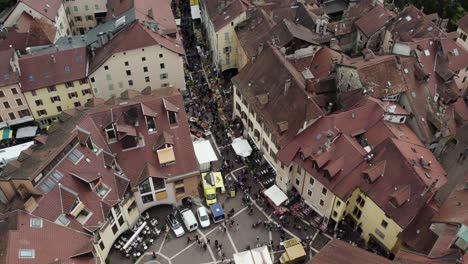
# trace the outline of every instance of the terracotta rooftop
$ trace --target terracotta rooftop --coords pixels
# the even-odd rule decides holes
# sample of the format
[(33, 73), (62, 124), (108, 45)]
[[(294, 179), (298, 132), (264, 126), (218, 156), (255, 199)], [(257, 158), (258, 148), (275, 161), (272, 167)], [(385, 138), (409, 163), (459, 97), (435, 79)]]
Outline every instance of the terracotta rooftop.
[[(160, 34), (151, 30), (144, 25), (137, 21), (135, 21), (117, 34), (107, 43), (102, 47), (95, 51), (95, 56), (90, 59), (89, 73), (92, 73), (96, 70), (110, 58), (113, 54), (130, 50), (147, 47), (149, 46), (160, 45), (176, 53), (183, 55), (184, 51), (182, 44), (179, 39), (167, 36), (163, 36)], [(131, 39), (134, 41), (127, 41)]]
[(458, 25), (458, 27), (465, 32), (468, 32), (468, 14), (466, 14), (459, 20)]
[(422, 254), (403, 249), (400, 249), (395, 257), (394, 262), (396, 264), (453, 264), (455, 260), (453, 259), (441, 258), (443, 259), (434, 259)]
[(381, 5), (377, 5), (368, 12), (359, 19), (355, 21), (355, 26), (368, 38), (369, 38), (378, 31), (386, 25), (388, 21), (389, 21), (393, 18), (394, 14), (388, 11)]
[[(86, 48), (79, 48), (60, 51), (45, 54), (29, 55), (24, 55), (19, 58), (19, 64), (21, 71), (21, 90), (25, 92), (47, 87), (53, 85), (86, 78), (87, 63)], [(37, 67), (37, 65), (41, 65), (41, 67)]]
[(403, 93), (410, 90), (414, 81), (415, 72), (414, 68), (417, 63), (416, 57), (399, 57), (395, 55), (384, 55), (367, 58), (361, 58), (347, 59), (343, 64), (357, 69), (361, 84), (367, 89), (373, 90), (370, 94), (375, 97), (380, 98), (397, 94)]
[(17, 83), (19, 83), (19, 78), (18, 69), (15, 69), (11, 63), (13, 59), (15, 51), (13, 48), (8, 48), (10, 49), (0, 50), (0, 87), (1, 87)]
[[(269, 131), (271, 131), (273, 140), (280, 146), (284, 145), (297, 134), (298, 131), (304, 126), (305, 122), (312, 120), (322, 115), (322, 111), (317, 105), (314, 100), (305, 90), (305, 80), (301, 74), (288, 62), (277, 48), (267, 45), (262, 53), (256, 59), (254, 63), (247, 64), (238, 75), (233, 78), (233, 83), (245, 98), (250, 106), (254, 109), (258, 116), (258, 120), (262, 120)], [(268, 104), (262, 104), (258, 101), (257, 96), (268, 92)], [(281, 132), (277, 124), (283, 121), (288, 121), (288, 131)], [(284, 109), (290, 109), (290, 111), (284, 111)]]
[[(2, 221), (0, 217), (0, 234), (2, 238), (2, 242), (0, 242), (0, 263), (52, 263), (55, 261), (62, 263), (91, 264), (95, 262), (92, 252), (84, 255), (73, 257), (80, 249), (91, 244), (93, 238), (91, 235), (62, 226), (46, 219), (42, 219), (42, 228), (30, 227), (31, 219), (39, 217), (27, 213), (23, 211), (10, 212)], [(20, 259), (18, 254), (21, 249), (30, 249), (34, 250), (34, 259)], [(64, 243), (64, 241), (73, 241), (73, 243)]]
[(256, 8), (253, 10), (248, 10), (249, 18), (244, 23), (240, 24), (236, 27), (236, 32), (241, 46), (243, 50), (246, 54), (248, 58), (252, 58), (253, 56), (257, 55), (261, 45), (263, 45), (270, 37), (270, 31), (276, 24), (263, 8)]
[(250, 5), (249, 1), (245, 0), (231, 0), (227, 1), (223, 0), (213, 0), (209, 1), (204, 1), (207, 10), (206, 11), (214, 27), (215, 32), (217, 32), (225, 26), (229, 24), (243, 13), (247, 11), (248, 6)]
[(166, 34), (173, 34), (177, 33), (177, 28), (173, 14), (170, 6), (170, 2), (163, 0), (154, 0), (150, 1), (142, 0), (108, 0), (108, 10), (106, 19), (111, 21), (114, 17), (118, 17), (126, 12), (131, 9), (132, 9), (137, 20), (141, 22), (145, 21), (150, 22), (156, 22), (161, 30)]
[(433, 217), (432, 221), (437, 223), (462, 224), (468, 226), (468, 176), (468, 172), (467, 172), (457, 185), (450, 195), (441, 207), (438, 213)]
[(423, 12), (412, 5), (410, 5), (407, 7), (395, 17), (394, 21), (389, 27), (390, 32), (393, 34), (396, 40), (407, 41), (411, 41), (420, 38), (445, 36), (445, 32), (441, 31), (441, 30), (432, 20), (431, 22), (431, 17), (426, 16)]
[(351, 245), (346, 242), (336, 239), (332, 239), (329, 243), (322, 248), (307, 264), (340, 264), (344, 263), (355, 264), (392, 264), (393, 262), (387, 259), (372, 253), (360, 248)]
[(45, 17), (46, 17), (52, 21), (55, 21), (55, 17), (59, 14), (58, 13), (59, 10), (62, 5), (62, 1), (58, 0), (19, 0), (19, 2), (22, 2), (36, 11)]

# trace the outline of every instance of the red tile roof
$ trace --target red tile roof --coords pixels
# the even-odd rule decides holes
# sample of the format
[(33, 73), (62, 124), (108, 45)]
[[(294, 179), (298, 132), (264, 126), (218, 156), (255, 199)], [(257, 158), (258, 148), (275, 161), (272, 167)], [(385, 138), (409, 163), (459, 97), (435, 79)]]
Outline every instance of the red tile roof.
[(249, 5), (249, 2), (245, 0), (231, 0), (227, 1), (223, 0), (212, 0), (210, 1), (204, 1), (200, 4), (205, 4), (206, 11), (210, 19), (213, 24), (215, 32), (218, 31), (245, 12), (246, 12)]
[(425, 255), (403, 249), (400, 249), (397, 254), (394, 260), (394, 264), (453, 264), (455, 260), (453, 259), (433, 259)]
[[(30, 220), (37, 217), (22, 211), (16, 211), (8, 214), (7, 222), (14, 222), (5, 230), (0, 230), (0, 233), (3, 233), (2, 238), (6, 243), (6, 247), (0, 250), (4, 254), (0, 254), (0, 262), (5, 263), (16, 263), (20, 264), (33, 263), (51, 263), (55, 261), (59, 261), (64, 263), (87, 264), (94, 264), (95, 260), (92, 254), (83, 255), (78, 257), (72, 257), (78, 249), (91, 245), (93, 237), (88, 234), (64, 227), (46, 219), (42, 219), (42, 227), (38, 228), (30, 227)], [(20, 249), (30, 249), (34, 250), (34, 259), (19, 259), (19, 253)], [(73, 243), (64, 243), (64, 241), (69, 241)], [(1, 261), (3, 257), (5, 262)]]
[[(20, 79), (22, 84), (21, 88), (23, 92), (25, 92), (47, 87), (53, 85), (86, 78), (87, 63), (86, 48), (79, 48), (60, 51), (45, 54), (29, 55), (20, 56), (19, 63), (21, 71), (21, 75)], [(41, 65), (41, 67), (37, 67), (37, 65)]]
[(45, 17), (51, 20), (51, 21), (55, 21), (55, 17), (59, 14), (58, 13), (59, 10), (62, 5), (62, 1), (60, 0), (18, 0), (21, 2), (25, 4), (33, 9)]
[[(90, 59), (89, 73), (92, 73), (96, 70), (110, 57), (114, 54), (125, 51), (157, 45), (160, 45), (176, 53), (183, 55), (184, 51), (181, 41), (177, 38), (172, 38), (168, 36), (162, 36), (161, 34), (154, 32), (150, 29), (136, 21), (135, 21), (117, 34), (107, 43), (102, 47), (95, 51), (95, 56)], [(131, 39), (134, 41), (127, 41)]]
[(0, 87), (17, 83), (19, 83), (19, 77), (18, 70), (15, 70), (10, 63), (13, 58), (15, 50), (13, 48), (9, 48), (4, 50), (0, 50)]
[[(267, 45), (262, 53), (256, 59), (254, 63), (248, 64), (231, 80), (257, 114), (259, 120), (262, 120), (267, 128), (272, 134), (273, 141), (282, 146), (295, 136), (299, 130), (303, 127), (305, 122), (315, 119), (322, 115), (322, 111), (315, 101), (313, 96), (305, 91), (306, 83), (304, 78), (283, 55), (277, 48)], [(282, 132), (278, 124), (284, 121), (288, 121), (288, 127), (287, 131)], [(259, 100), (258, 96), (268, 94), (268, 103), (262, 104)], [(291, 109), (285, 112), (284, 109)]]
[(468, 14), (466, 14), (459, 20), (458, 25), (458, 27), (465, 32), (468, 32)]
[(461, 224), (468, 226), (468, 191), (466, 188), (468, 180), (468, 172), (464, 172), (466, 173), (458, 183), (455, 188), (447, 199), (441, 207), (438, 213), (434, 217), (431, 221), (438, 223)]
[(394, 17), (394, 14), (388, 11), (381, 5), (377, 5), (355, 22), (355, 26), (368, 38), (369, 38), (378, 31), (384, 27), (387, 23), (389, 21)]
[[(177, 112), (178, 127), (174, 127), (169, 125), (166, 112), (163, 101), (166, 101), (166, 107), (169, 103), (178, 109), (184, 109), (184, 106), (181, 94), (174, 89), (165, 89), (156, 92), (149, 96), (139, 96), (129, 100), (125, 100), (126, 104), (121, 104), (121, 100), (117, 100), (115, 105), (100, 105), (88, 111), (88, 115), (92, 118), (93, 122), (99, 127), (103, 120), (109, 113), (113, 114), (111, 120), (116, 120), (125, 112), (132, 108), (138, 113), (138, 123), (140, 124), (136, 129), (139, 135), (143, 137), (146, 146), (130, 150), (123, 150), (121, 144), (109, 144), (111, 151), (117, 155), (116, 159), (121, 168), (129, 178), (133, 186), (139, 183), (140, 176), (148, 163), (155, 169), (155, 173), (159, 177), (172, 177), (192, 173), (197, 173), (199, 169), (191, 141), (189, 129), (186, 117), (185, 111), (181, 111)], [(173, 141), (173, 146), (176, 160), (174, 164), (161, 167), (154, 151), (153, 147), (157, 141), (157, 134), (148, 133), (141, 106), (142, 104), (151, 109), (156, 115), (156, 125), (158, 132), (165, 131), (171, 134)], [(105, 139), (103, 127), (100, 132)]]
[(371, 253), (363, 249), (351, 245), (346, 242), (337, 239), (333, 239), (314, 256), (307, 264), (341, 264), (345, 263), (350, 264), (392, 264), (392, 261)]
[(174, 34), (177, 32), (177, 28), (173, 14), (171, 9), (170, 2), (163, 0), (154, 0), (150, 1), (144, 0), (109, 0), (108, 5), (107, 20), (110, 20), (121, 15), (125, 12), (132, 8), (133, 8), (135, 15), (136, 19), (141, 22), (145, 21), (152, 22), (156, 22), (160, 28), (164, 31), (165, 34)]

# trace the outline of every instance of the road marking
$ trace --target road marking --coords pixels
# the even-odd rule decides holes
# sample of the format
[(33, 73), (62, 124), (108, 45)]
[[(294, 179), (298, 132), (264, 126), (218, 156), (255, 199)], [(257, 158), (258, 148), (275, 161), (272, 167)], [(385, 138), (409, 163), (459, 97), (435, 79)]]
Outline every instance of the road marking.
[(235, 252), (235, 253), (239, 253), (238, 252), (237, 248), (229, 232), (229, 230), (227, 230), (226, 233), (229, 240), (230, 241), (233, 248)]
[[(213, 261), (216, 261), (216, 259), (214, 255), (210, 245), (207, 244), (207, 248), (210, 254)], [(200, 235), (201, 234), (202, 237), (205, 238), (205, 243), (207, 243), (207, 239), (205, 235), (201, 230), (197, 229), (197, 231)]]

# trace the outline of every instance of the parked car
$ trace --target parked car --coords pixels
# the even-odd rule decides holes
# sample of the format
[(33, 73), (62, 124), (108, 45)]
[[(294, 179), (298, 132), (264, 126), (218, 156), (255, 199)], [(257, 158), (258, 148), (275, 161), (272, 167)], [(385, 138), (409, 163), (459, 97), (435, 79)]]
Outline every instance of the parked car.
[(188, 231), (189, 232), (195, 231), (198, 227), (198, 223), (192, 211), (191, 210), (186, 208), (186, 209), (181, 210), (180, 213), (181, 216), (186, 228)]
[(180, 223), (177, 219), (175, 215), (171, 213), (167, 217), (167, 222), (170, 227), (173, 231), (176, 237), (180, 237), (185, 234), (185, 233), (184, 229)]
[(210, 226), (210, 220), (208, 214), (208, 212), (206, 208), (202, 206), (197, 209), (197, 213), (198, 219), (202, 228), (206, 228)]

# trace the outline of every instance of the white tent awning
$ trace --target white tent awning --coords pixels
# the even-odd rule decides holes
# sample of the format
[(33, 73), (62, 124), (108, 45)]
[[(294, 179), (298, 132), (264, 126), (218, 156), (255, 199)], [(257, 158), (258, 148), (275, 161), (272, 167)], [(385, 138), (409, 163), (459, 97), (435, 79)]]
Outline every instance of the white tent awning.
[(238, 264), (273, 264), (270, 254), (266, 245), (262, 247), (256, 248), (251, 250), (240, 252), (233, 255), (235, 263)]
[(194, 148), (197, 159), (199, 163), (199, 164), (203, 164), (218, 160), (218, 159), (214, 150), (209, 140), (204, 140), (200, 141), (197, 141), (193, 143)]
[(240, 137), (239, 138), (235, 138), (231, 144), (236, 154), (242, 157), (248, 157), (252, 153), (252, 149), (250, 145), (247, 140)]
[(36, 134), (38, 128), (36, 127), (38, 126), (30, 126), (26, 127), (23, 127), (18, 129), (16, 133), (16, 137), (17, 139), (29, 137), (34, 137)]
[(192, 19), (200, 19), (201, 17), (200, 9), (199, 5), (195, 5), (191, 6), (191, 15)]
[(265, 196), (266, 196), (277, 206), (279, 206), (288, 199), (288, 198), (284, 192), (276, 185), (274, 185), (272, 186), (264, 192)]

